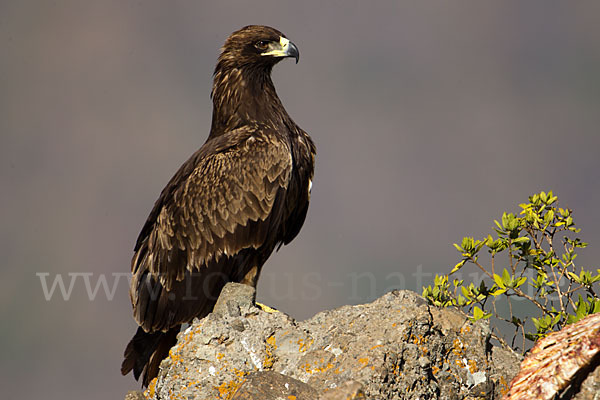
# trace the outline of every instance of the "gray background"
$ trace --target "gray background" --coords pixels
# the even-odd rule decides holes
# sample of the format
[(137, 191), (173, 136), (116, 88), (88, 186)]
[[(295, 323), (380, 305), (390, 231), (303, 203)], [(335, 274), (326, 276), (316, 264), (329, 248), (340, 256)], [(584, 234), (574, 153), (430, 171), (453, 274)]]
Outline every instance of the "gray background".
[(119, 281), (112, 301), (101, 291), (90, 301), (81, 274), (66, 302), (58, 291), (47, 302), (37, 273), (46, 272), (50, 284), (59, 273), (69, 285), (69, 273), (90, 273), (93, 287), (102, 275), (113, 285), (116, 273), (127, 272), (135, 239), (155, 199), (172, 174), (207, 137), (211, 117), (210, 79), (219, 48), (229, 33), (249, 23), (269, 24), (283, 31), (301, 50), (299, 65), (287, 60), (276, 67), (273, 78), (283, 103), (296, 122), (310, 133), (319, 147), (310, 213), (300, 236), (266, 263), (259, 287), (259, 300), (301, 319), (342, 304), (366, 302), (395, 287), (417, 289), (432, 279), (426, 274), (448, 271), (459, 259), (451, 244), (466, 235), (486, 235), (504, 210), (514, 210), (535, 191), (553, 189), (564, 205), (573, 208), (584, 239), (592, 244), (578, 259), (582, 265), (597, 267), (600, 230), (599, 196), (600, 2), (516, 1), (297, 2), (103, 1), (4, 1), (0, 1), (0, 247), (2, 266), (0, 285), (0, 385), (4, 398), (89, 399), (122, 398), (126, 390), (138, 387), (131, 377), (119, 376), (123, 348), (135, 330), (124, 277)]

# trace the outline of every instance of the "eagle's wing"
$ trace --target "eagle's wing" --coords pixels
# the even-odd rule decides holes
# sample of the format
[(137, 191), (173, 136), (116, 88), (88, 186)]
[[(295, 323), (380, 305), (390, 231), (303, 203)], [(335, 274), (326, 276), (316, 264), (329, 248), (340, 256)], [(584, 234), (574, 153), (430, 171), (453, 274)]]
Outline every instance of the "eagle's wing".
[(284, 231), (283, 236), (283, 240), (279, 245), (288, 244), (297, 236), (303, 224), (307, 214), (310, 199), (310, 195), (313, 175), (313, 169), (316, 152), (316, 147), (306, 132), (296, 127), (297, 130), (295, 151), (293, 157), (295, 161), (295, 166), (293, 172), (293, 176), (287, 189), (288, 196), (297, 201), (293, 202), (288, 202), (288, 208), (286, 214), (286, 223), (283, 227)]
[[(232, 267), (224, 259), (236, 256), (245, 249), (258, 248), (264, 244), (268, 234), (285, 212), (279, 195), (288, 186), (292, 169), (292, 158), (288, 144), (275, 133), (256, 128), (242, 128), (210, 140), (182, 166), (162, 192), (141, 233), (135, 248), (136, 253), (132, 261), (133, 278), (130, 291), (136, 321), (147, 331), (168, 328), (173, 322), (192, 319), (195, 315), (160, 316), (155, 314), (173, 313), (182, 314), (181, 310), (177, 311), (169, 310), (168, 295), (175, 296), (175, 291), (181, 289), (182, 281), (192, 273), (210, 269), (215, 272)], [(151, 280), (153, 284), (160, 283), (160, 288), (145, 287)], [(195, 309), (200, 309), (203, 305), (201, 300)]]

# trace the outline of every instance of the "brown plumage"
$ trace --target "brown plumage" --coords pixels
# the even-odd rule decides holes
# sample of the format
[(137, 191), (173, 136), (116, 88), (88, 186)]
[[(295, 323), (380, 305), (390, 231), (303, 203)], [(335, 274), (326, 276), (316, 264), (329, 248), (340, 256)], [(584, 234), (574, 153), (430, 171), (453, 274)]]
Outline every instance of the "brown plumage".
[(256, 285), (261, 267), (276, 247), (290, 242), (298, 233), (304, 221), (308, 208), (315, 153), (315, 147), (308, 134), (298, 127), (286, 112), (277, 95), (270, 76), (272, 67), (284, 57), (298, 58), (298, 49), (280, 32), (267, 26), (248, 26), (233, 33), (225, 42), (215, 70), (212, 93), (213, 113), (210, 133), (204, 145), (185, 162), (162, 191), (141, 231), (134, 249), (130, 295), (136, 321), (140, 326), (126, 349), (121, 371), (124, 375), (133, 370), (136, 379), (143, 373), (144, 387), (157, 375), (159, 365), (175, 342), (181, 326), (196, 317), (201, 318), (211, 311), (224, 284), (230, 281)]

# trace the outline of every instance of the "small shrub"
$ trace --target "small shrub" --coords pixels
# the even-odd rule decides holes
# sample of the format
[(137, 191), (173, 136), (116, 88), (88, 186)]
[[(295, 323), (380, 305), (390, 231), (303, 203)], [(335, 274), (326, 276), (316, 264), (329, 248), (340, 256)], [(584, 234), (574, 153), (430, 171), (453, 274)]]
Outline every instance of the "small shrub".
[[(500, 332), (498, 321), (515, 329), (510, 346), (525, 351), (535, 340), (593, 313), (600, 311), (600, 300), (597, 295), (600, 283), (600, 269), (596, 269), (596, 274), (575, 265), (576, 250), (588, 246), (574, 235), (579, 232), (574, 223), (571, 209), (558, 208), (557, 197), (550, 191), (529, 196), (529, 203), (521, 204), (521, 214), (504, 213), (500, 222), (495, 221), (495, 234), (481, 239), (465, 237), (460, 245), (454, 244), (462, 258), (447, 275), (436, 275), (433, 286), (423, 287), (423, 294), (432, 304), (442, 307), (454, 306), (474, 320), (492, 318), (491, 325), (494, 337), (507, 345)], [(471, 263), (484, 275), (479, 283), (469, 282), (456, 278), (450, 281), (449, 275), (458, 276), (461, 269)], [(522, 338), (520, 347), (514, 344), (518, 336)], [(484, 263), (482, 255), (486, 249), (489, 255)], [(532, 308), (538, 311), (533, 315), (529, 315)]]

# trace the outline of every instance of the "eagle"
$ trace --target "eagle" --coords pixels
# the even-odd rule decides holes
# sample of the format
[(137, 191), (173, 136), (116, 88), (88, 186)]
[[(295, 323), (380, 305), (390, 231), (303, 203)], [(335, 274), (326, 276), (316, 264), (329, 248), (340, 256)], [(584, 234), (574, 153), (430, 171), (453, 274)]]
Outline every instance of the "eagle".
[(267, 26), (249, 25), (231, 34), (224, 43), (214, 71), (211, 96), (213, 104), (212, 123), (207, 140), (179, 169), (164, 188), (149, 215), (137, 239), (131, 264), (132, 277), (129, 291), (135, 321), (140, 325), (125, 350), (120, 373), (126, 375), (132, 370), (136, 381), (143, 372), (142, 385), (146, 386), (158, 373), (159, 364), (168, 354), (182, 325), (211, 312), (224, 285), (228, 282), (238, 282), (256, 287), (262, 266), (275, 249), (291, 242), (298, 234), (304, 222), (309, 204), (316, 149), (312, 139), (289, 116), (277, 94), (271, 78), (272, 67), (284, 58), (299, 59), (298, 47), (279, 31)]

